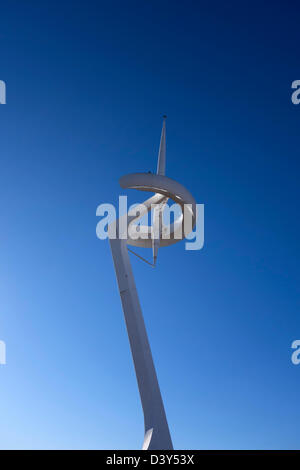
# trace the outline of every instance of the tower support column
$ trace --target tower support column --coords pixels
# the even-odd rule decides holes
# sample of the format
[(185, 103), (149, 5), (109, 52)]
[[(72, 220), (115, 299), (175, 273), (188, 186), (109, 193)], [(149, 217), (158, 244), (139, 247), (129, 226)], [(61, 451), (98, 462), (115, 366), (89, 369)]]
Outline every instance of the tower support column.
[(143, 446), (143, 450), (172, 450), (173, 447), (163, 403), (148, 338), (140, 304), (135, 283), (127, 248), (127, 239), (110, 239), (110, 244), (119, 290), (134, 364), (144, 416), (145, 432)]

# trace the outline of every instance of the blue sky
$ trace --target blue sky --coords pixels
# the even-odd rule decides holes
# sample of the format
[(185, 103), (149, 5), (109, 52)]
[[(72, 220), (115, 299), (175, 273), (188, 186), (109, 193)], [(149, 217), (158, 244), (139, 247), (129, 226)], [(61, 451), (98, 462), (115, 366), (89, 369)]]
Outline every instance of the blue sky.
[[(129, 172), (155, 170), (162, 114), (167, 113), (167, 175), (182, 182), (205, 207), (205, 247), (199, 251), (184, 251), (184, 242), (161, 250), (155, 271), (137, 259), (132, 260), (175, 449), (299, 449), (299, 401), (300, 367), (291, 363), (291, 342), (300, 338), (299, 303), (299, 145), (300, 107), (291, 104), (291, 82), (299, 78), (299, 6), (294, 2), (256, 2), (102, 1), (21, 2), (12, 0), (1, 5), (0, 25), (1, 51), (0, 79), (7, 84), (7, 104), (0, 106), (1, 160), (0, 183), (1, 204), (0, 313), (0, 339), (7, 344), (7, 364), (0, 367), (0, 448), (113, 449), (140, 448), (143, 438), (143, 420), (125, 326), (108, 242), (96, 239), (96, 208), (101, 202), (116, 204), (121, 191), (117, 179)], [(139, 192), (130, 191), (131, 202), (144, 200)]]

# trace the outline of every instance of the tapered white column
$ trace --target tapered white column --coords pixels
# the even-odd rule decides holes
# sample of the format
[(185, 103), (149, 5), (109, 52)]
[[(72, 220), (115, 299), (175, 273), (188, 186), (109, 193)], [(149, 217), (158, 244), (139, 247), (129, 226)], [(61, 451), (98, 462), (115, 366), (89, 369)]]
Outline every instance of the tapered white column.
[(142, 405), (144, 415), (145, 435), (142, 449), (163, 450), (173, 449), (173, 447), (165, 412), (157, 377), (140, 304), (133, 275), (127, 247), (127, 240), (114, 239), (109, 241), (111, 248), (118, 284), (129, 339)]

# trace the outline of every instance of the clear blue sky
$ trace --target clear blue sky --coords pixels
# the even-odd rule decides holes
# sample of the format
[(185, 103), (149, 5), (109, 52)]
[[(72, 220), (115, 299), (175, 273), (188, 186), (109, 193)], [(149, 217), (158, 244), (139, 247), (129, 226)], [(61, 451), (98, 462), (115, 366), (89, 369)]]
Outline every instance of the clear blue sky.
[[(160, 251), (155, 271), (136, 259), (132, 260), (175, 449), (250, 449), (299, 448), (299, 413), (300, 367), (291, 364), (291, 342), (300, 338), (299, 303), (299, 150), (300, 108), (291, 103), (291, 81), (300, 79), (299, 56), (299, 5), (295, 2), (270, 1), (266, 2), (122, 1), (10, 1), (1, 4), (0, 21), (1, 62), (0, 79), (7, 83), (7, 104), (0, 106), (1, 163), (0, 178), (1, 211), (0, 314), (0, 338), (7, 344), (7, 365), (0, 367), (0, 448), (139, 448), (143, 439), (143, 420), (124, 321), (108, 242), (96, 239), (96, 207), (103, 202), (117, 203), (120, 176), (129, 172), (155, 170), (162, 114), (167, 113), (167, 175), (182, 182), (205, 207), (205, 246), (200, 252), (184, 251), (184, 242)], [(141, 193), (135, 192), (136, 202), (143, 200)]]

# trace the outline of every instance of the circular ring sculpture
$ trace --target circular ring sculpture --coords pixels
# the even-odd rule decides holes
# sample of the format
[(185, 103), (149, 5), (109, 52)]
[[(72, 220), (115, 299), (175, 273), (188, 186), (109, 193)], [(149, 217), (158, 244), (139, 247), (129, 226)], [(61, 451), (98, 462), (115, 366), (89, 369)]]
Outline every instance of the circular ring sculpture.
[[(193, 230), (196, 222), (196, 201), (188, 190), (182, 185), (176, 181), (166, 176), (148, 173), (132, 173), (124, 176), (120, 178), (120, 186), (125, 189), (136, 189), (149, 192), (153, 191), (156, 195), (143, 203), (148, 212), (153, 206), (166, 203), (169, 198), (180, 206), (182, 213), (175, 222), (168, 227), (164, 225), (162, 220), (162, 227), (159, 233), (159, 246), (162, 247), (173, 244), (181, 240)], [(130, 245), (148, 248), (152, 246), (152, 240), (151, 236), (154, 228), (150, 226), (140, 225), (140, 229), (141, 237), (137, 239), (132, 239), (129, 233), (127, 243)], [(131, 222), (136, 221), (144, 215), (145, 211), (141, 211), (138, 217), (128, 218)], [(148, 238), (143, 238), (143, 235), (148, 235)]]
[[(171, 245), (181, 240), (193, 230), (196, 222), (196, 203), (190, 192), (178, 182), (165, 176), (165, 122), (164, 120), (161, 138), (157, 170), (157, 174), (147, 173), (135, 173), (124, 176), (120, 179), (120, 186), (125, 189), (136, 189), (149, 192), (154, 192), (154, 195), (135, 208), (135, 214), (128, 213), (112, 224), (108, 231), (115, 270), (130, 344), (140, 395), (144, 416), (144, 423), (145, 431), (142, 449), (149, 450), (164, 450), (173, 449), (173, 446), (153, 360), (133, 274), (128, 251), (128, 245), (153, 249), (153, 267), (155, 264), (159, 247)], [(172, 224), (164, 225), (162, 214), (169, 198), (181, 206), (181, 214)], [(139, 237), (132, 236), (131, 226), (144, 215), (148, 213), (153, 208), (153, 226), (139, 225)], [(109, 231), (112, 226), (117, 230)], [(111, 236), (115, 232), (117, 236)]]

